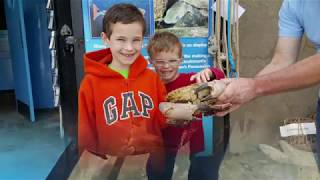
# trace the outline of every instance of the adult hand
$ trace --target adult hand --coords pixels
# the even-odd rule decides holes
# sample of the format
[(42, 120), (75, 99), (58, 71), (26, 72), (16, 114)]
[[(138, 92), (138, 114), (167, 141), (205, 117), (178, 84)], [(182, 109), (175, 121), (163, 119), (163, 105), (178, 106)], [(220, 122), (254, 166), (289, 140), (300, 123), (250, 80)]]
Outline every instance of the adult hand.
[(237, 79), (224, 79), (220, 80), (223, 81), (227, 86), (223, 92), (218, 98), (217, 104), (231, 104), (231, 108), (230, 108), (226, 110), (219, 111), (214, 114), (217, 116), (223, 116), (237, 109), (242, 105), (252, 100), (257, 97), (257, 95), (255, 87), (255, 83), (254, 79), (250, 78), (239, 78)]
[(190, 81), (196, 80), (197, 83), (207, 82), (210, 81), (210, 80), (212, 76), (213, 75), (211, 70), (209, 68), (205, 68), (207, 69), (204, 69), (201, 71), (195, 74), (190, 77)]

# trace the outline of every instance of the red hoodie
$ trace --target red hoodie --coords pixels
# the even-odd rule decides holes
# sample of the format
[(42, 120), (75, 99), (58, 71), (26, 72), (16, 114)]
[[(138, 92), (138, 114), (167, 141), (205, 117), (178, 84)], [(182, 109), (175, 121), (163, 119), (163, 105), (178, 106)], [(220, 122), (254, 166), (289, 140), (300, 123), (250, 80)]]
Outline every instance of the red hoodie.
[(119, 155), (123, 154), (126, 147), (134, 148), (133, 154), (148, 153), (152, 147), (157, 147), (162, 146), (160, 127), (164, 126), (165, 121), (158, 108), (159, 103), (165, 100), (165, 88), (160, 79), (156, 73), (148, 69), (146, 60), (140, 55), (130, 67), (128, 79), (127, 79), (107, 66), (112, 60), (110, 49), (105, 49), (85, 54), (84, 59), (84, 67), (85, 75), (80, 87), (78, 99), (79, 114), (78, 119), (78, 134), (79, 152), (82, 153), (84, 149), (99, 155)]

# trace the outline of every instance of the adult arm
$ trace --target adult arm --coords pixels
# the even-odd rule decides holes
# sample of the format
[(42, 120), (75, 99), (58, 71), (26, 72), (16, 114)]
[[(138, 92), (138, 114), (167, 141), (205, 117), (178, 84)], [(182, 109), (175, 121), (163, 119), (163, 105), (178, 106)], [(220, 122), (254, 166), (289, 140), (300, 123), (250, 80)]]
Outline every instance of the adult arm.
[(256, 91), (257, 96), (262, 96), (272, 94), (304, 88), (309, 87), (316, 84), (320, 82), (320, 54), (317, 54), (306, 58), (300, 61), (281, 70), (276, 71), (271, 73), (258, 76), (254, 78), (254, 87)]
[(298, 62), (296, 62), (300, 45), (300, 39), (290, 38), (279, 38), (279, 40), (275, 52), (275, 54), (270, 64), (269, 64), (261, 71), (258, 74), (255, 78), (250, 78), (228, 79), (224, 80), (228, 85), (225, 91), (218, 99), (220, 103), (232, 103), (232, 108), (227, 111), (217, 113), (217, 115), (222, 116), (238, 108), (243, 104), (250, 101), (256, 97), (274, 94), (309, 87), (320, 82), (320, 53), (306, 58)]
[(256, 76), (261, 76), (261, 75), (277, 71), (285, 68), (295, 63), (298, 57), (301, 42), (301, 38), (292, 38), (280, 37), (278, 40), (275, 50), (274, 55), (270, 63), (261, 70)]

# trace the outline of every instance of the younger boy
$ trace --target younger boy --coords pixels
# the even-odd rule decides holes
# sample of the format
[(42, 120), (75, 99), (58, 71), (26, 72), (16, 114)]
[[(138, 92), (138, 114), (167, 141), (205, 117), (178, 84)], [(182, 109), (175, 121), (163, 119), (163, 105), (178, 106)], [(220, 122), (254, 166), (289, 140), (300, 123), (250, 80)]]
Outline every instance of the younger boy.
[(158, 108), (158, 104), (165, 100), (165, 88), (160, 79), (155, 73), (147, 68), (147, 63), (141, 54), (143, 39), (146, 28), (145, 21), (142, 14), (137, 7), (130, 4), (117, 4), (108, 9), (103, 20), (103, 31), (101, 35), (103, 41), (109, 48), (88, 53), (84, 55), (84, 67), (85, 75), (80, 87), (78, 100), (79, 106), (78, 137), (80, 155), (85, 150), (102, 157), (115, 156), (119, 157), (129, 155), (142, 154), (157, 151), (161, 151), (162, 144), (160, 127), (164, 125), (164, 121)]
[[(169, 92), (181, 87), (189, 85), (196, 82), (204, 82), (215, 79), (220, 79), (224, 77), (223, 72), (216, 68), (205, 69), (197, 74), (193, 73), (178, 73), (179, 66), (182, 62), (182, 46), (178, 38), (174, 34), (167, 32), (159, 32), (154, 35), (150, 41), (147, 49), (150, 57), (150, 60), (161, 79), (165, 83), (166, 89)], [(203, 132), (202, 121), (195, 121), (184, 127), (177, 127), (169, 126), (162, 131), (164, 142), (166, 155), (165, 156), (165, 162), (166, 164), (165, 171), (160, 179), (165, 180), (170, 180), (172, 177), (175, 161), (178, 149), (187, 142), (190, 141), (190, 165), (188, 177), (189, 180), (193, 179), (210, 180), (218, 179), (218, 167), (213, 166), (218, 166), (217, 157), (196, 157), (195, 154), (204, 150), (204, 136)]]

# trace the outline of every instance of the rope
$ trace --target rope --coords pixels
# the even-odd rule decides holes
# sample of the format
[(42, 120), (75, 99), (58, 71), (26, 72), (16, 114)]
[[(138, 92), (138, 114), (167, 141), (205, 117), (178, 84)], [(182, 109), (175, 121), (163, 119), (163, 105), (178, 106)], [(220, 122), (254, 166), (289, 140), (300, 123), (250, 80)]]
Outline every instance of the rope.
[(228, 0), (228, 29), (227, 27), (228, 35), (228, 39), (227, 46), (228, 52), (227, 50), (228, 54), (228, 59), (229, 63), (227, 64), (230, 64), (230, 72), (228, 74), (229, 77), (238, 77), (238, 76), (235, 65), (234, 60), (232, 55), (231, 40), (231, 14), (232, 10), (231, 5), (231, 0)]
[(217, 65), (220, 69), (224, 69), (223, 68), (221, 57), (221, 44), (220, 40), (221, 36), (220, 38), (221, 15), (221, 5), (220, 0), (216, 0), (216, 15), (215, 19), (216, 17), (215, 24), (215, 33), (216, 41), (218, 48), (215, 59), (216, 59)]
[[(228, 49), (227, 44), (228, 46), (227, 35), (227, 19), (225, 18), (223, 18), (223, 51), (225, 56), (226, 66), (226, 73), (228, 78), (230, 74), (229, 60), (228, 53)], [(226, 5), (224, 0), (222, 4), (222, 6), (224, 10), (226, 9)]]
[(236, 38), (236, 44), (235, 42), (236, 46), (235, 48), (236, 50), (236, 58), (237, 62), (236, 69), (238, 73), (239, 76), (240, 74), (240, 55), (239, 40), (239, 25), (238, 12), (239, 14), (238, 8), (239, 4), (239, 0), (234, 0), (236, 1), (235, 4), (235, 15), (236, 19), (235, 26), (236, 36), (235, 40)]
[[(216, 66), (225, 71), (228, 78), (229, 77), (238, 77), (239, 73), (240, 61), (239, 62), (240, 57), (239, 46), (239, 31), (238, 12), (239, 0), (227, 0), (229, 1), (222, 0), (222, 3), (220, 0), (216, 0), (216, 16), (213, 21), (215, 32), (215, 40), (217, 44), (218, 49), (215, 55), (215, 60)], [(224, 17), (221, 24), (221, 8), (224, 14), (227, 9), (227, 18), (223, 14)], [(223, 61), (226, 63), (224, 68)], [(222, 34), (220, 31), (222, 27)], [(231, 25), (233, 21), (234, 25)]]

